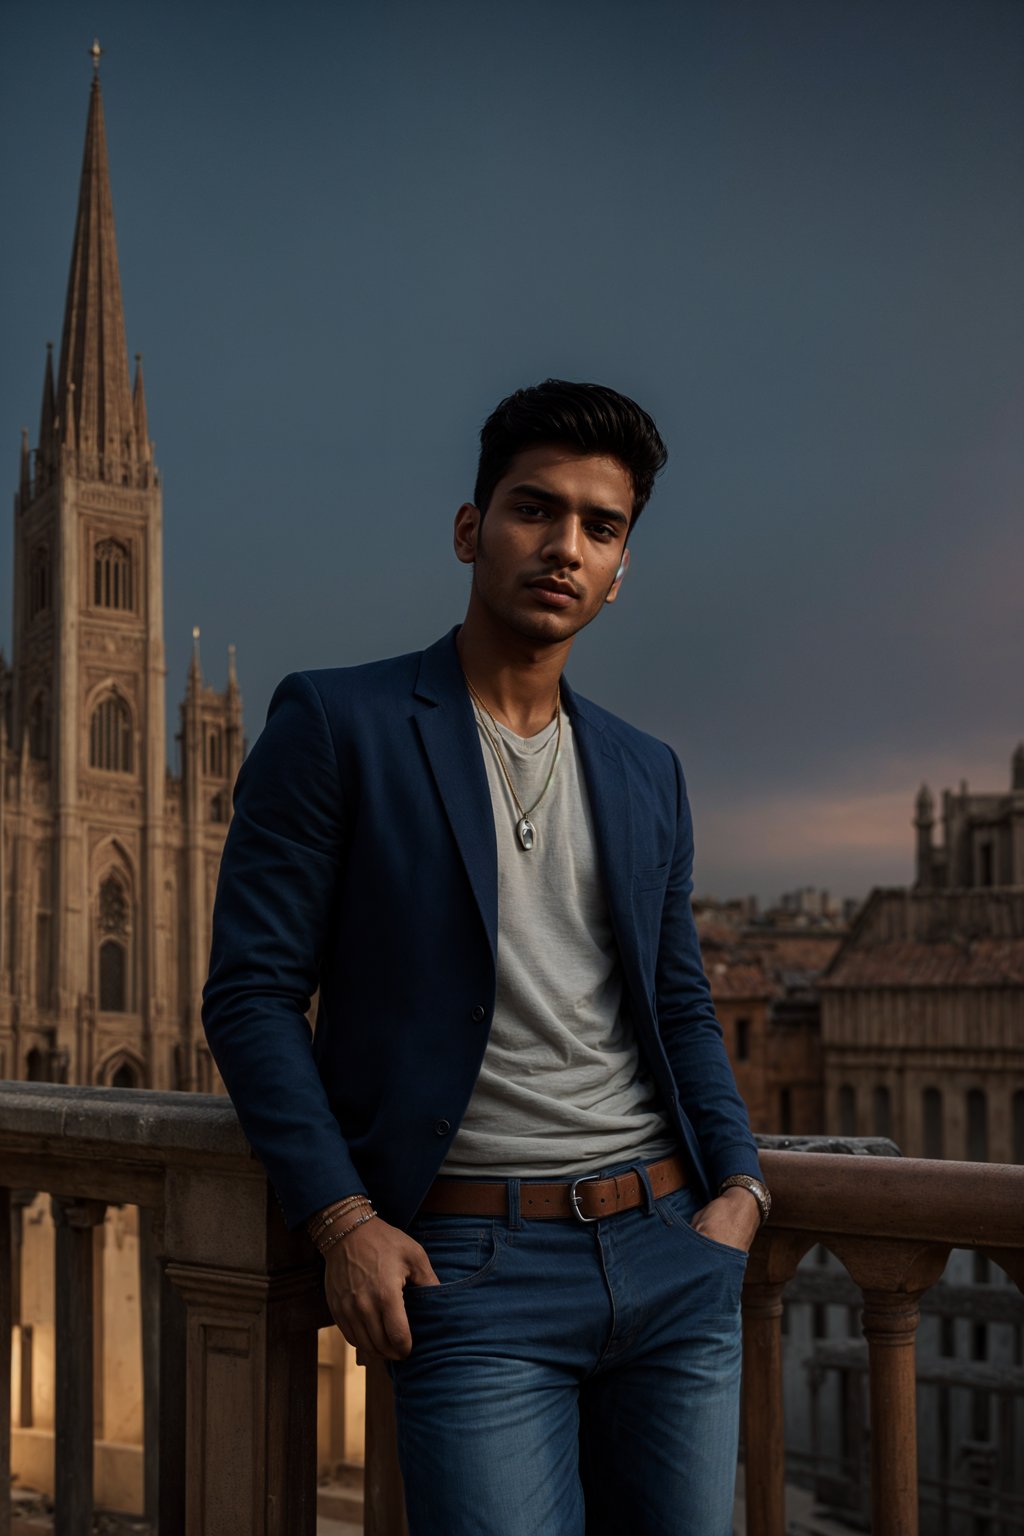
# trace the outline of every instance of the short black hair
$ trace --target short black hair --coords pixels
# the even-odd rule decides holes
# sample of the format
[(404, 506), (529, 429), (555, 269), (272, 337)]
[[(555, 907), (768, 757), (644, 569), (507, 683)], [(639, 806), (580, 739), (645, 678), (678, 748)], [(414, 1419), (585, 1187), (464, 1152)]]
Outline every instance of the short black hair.
[(518, 453), (537, 444), (562, 443), (588, 454), (609, 456), (619, 461), (630, 475), (633, 492), (632, 528), (650, 497), (655, 478), (667, 461), (667, 450), (651, 416), (627, 396), (603, 385), (548, 379), (538, 385), (518, 390), (500, 402), (484, 423), (480, 436), (481, 448), (474, 494), (475, 505), (484, 515), (495, 488)]

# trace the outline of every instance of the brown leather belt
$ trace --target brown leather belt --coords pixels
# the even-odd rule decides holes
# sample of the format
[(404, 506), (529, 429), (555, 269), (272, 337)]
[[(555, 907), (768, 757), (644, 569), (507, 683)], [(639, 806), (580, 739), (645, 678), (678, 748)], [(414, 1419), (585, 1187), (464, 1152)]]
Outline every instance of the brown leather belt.
[[(643, 1181), (634, 1169), (613, 1177), (580, 1176), (574, 1180), (546, 1183), (523, 1181), (520, 1187), (520, 1206), (523, 1217), (533, 1219), (577, 1219), (583, 1222), (592, 1222), (642, 1205), (647, 1197)], [(503, 1217), (508, 1215), (508, 1180), (489, 1182), (464, 1179), (437, 1178), (418, 1209), (417, 1216), (434, 1214)], [(676, 1154), (647, 1165), (646, 1171), (655, 1199), (686, 1186), (687, 1178), (681, 1156)]]

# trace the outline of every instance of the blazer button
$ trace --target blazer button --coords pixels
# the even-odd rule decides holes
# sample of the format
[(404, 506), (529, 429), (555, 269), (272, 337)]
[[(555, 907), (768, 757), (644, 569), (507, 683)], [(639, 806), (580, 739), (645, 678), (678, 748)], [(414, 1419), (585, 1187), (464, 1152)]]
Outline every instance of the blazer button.
[(481, 1005), (476, 1005), (472, 1010), (471, 1016), (473, 1021), (478, 1023), (483, 1021), (486, 1017), (486, 1009)]
[(446, 1136), (449, 1132), (451, 1128), (449, 1121), (442, 1118), (435, 1122), (434, 1129), (435, 1134), (440, 1137)]

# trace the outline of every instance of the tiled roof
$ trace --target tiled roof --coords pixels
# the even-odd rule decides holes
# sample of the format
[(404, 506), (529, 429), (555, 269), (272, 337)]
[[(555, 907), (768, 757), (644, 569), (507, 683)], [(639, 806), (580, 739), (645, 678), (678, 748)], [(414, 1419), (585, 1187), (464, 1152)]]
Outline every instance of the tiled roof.
[(830, 989), (860, 987), (961, 987), (1024, 986), (1024, 938), (982, 938), (958, 943), (950, 941), (927, 942), (904, 939), (850, 946), (821, 986)]

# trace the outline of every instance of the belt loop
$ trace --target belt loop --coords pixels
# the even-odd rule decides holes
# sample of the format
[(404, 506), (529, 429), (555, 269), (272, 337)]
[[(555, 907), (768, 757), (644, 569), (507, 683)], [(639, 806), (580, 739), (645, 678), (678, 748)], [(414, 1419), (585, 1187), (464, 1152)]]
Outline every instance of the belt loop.
[(642, 1163), (635, 1164), (635, 1169), (645, 1192), (645, 1214), (653, 1214), (655, 1198), (646, 1165)]
[(509, 1230), (518, 1230), (522, 1227), (521, 1204), (521, 1181), (517, 1178), (510, 1178), (507, 1182), (507, 1204), (508, 1208), (507, 1221)]

